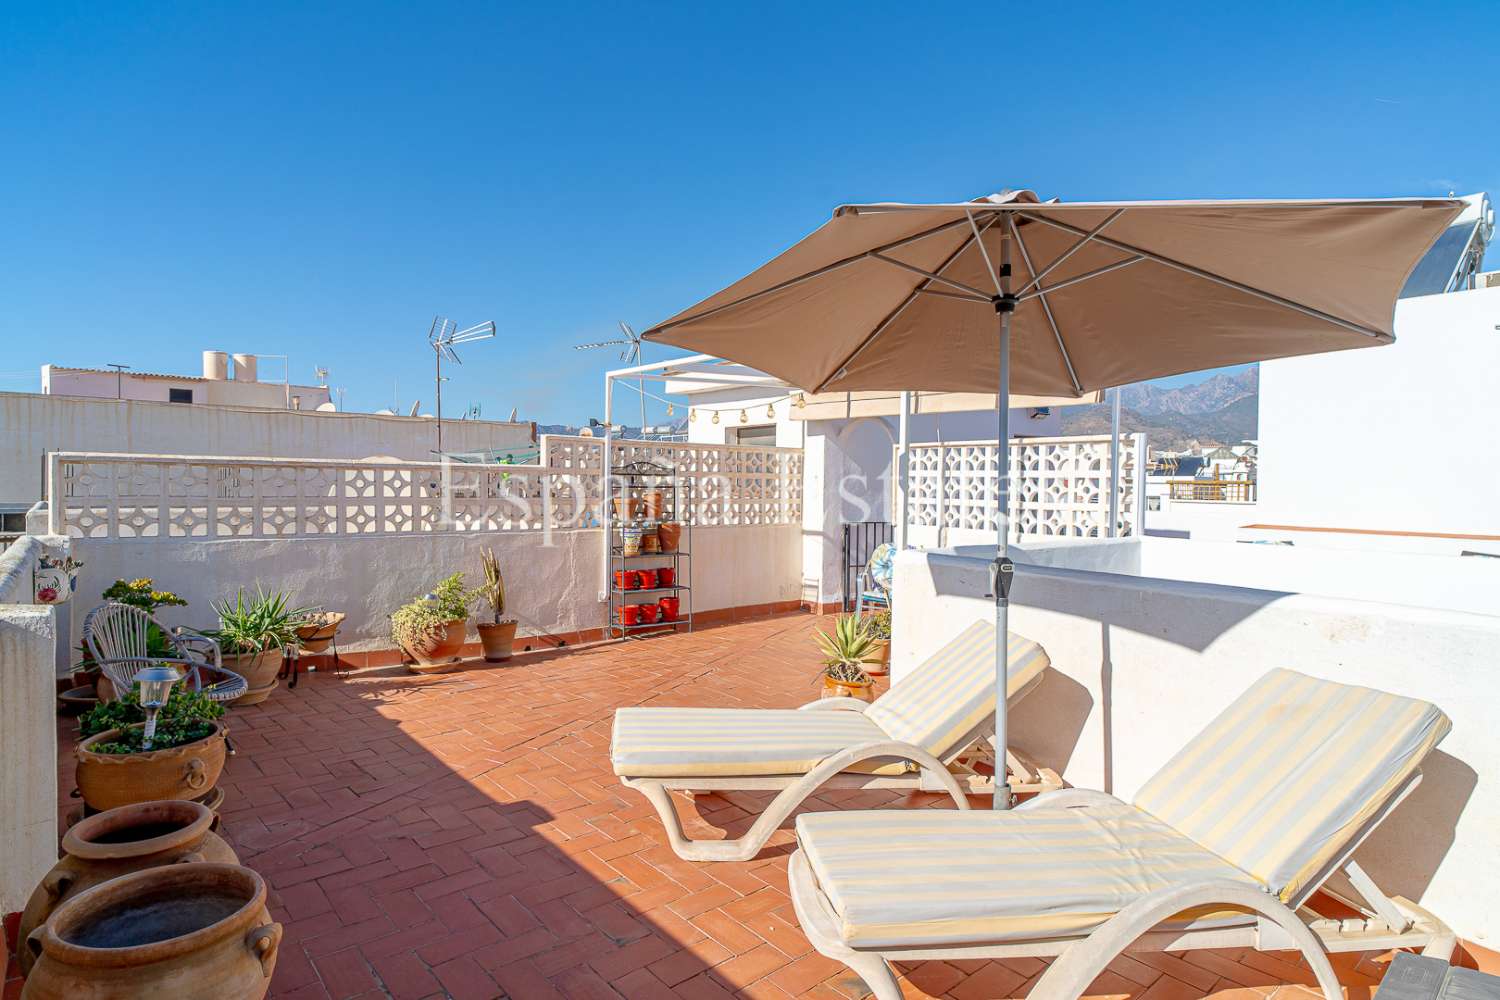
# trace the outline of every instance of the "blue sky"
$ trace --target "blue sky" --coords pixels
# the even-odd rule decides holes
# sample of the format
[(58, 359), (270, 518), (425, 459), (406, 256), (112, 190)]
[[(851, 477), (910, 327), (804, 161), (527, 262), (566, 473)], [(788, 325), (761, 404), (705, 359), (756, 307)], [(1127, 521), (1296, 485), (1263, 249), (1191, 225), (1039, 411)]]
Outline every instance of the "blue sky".
[(571, 344), (612, 338), (619, 318), (643, 328), (728, 283), (818, 226), (840, 201), (953, 200), (1020, 185), (1069, 200), (1110, 198), (1430, 195), (1500, 188), (1500, 137), (1484, 124), (1482, 78), (1493, 56), (1492, 7), (1476, 5), (1190, 5), (1146, 11), (1136, 5), (724, 4), (663, 5), (22, 3), (0, 3), (0, 388), (36, 389), (38, 365), (129, 363), (140, 369), (195, 372), (202, 348), (290, 355), (294, 381), (325, 365), (353, 409), (373, 409), (419, 398), (430, 409), (433, 384), (424, 334), (436, 311), (466, 324), (494, 317), (502, 336), (470, 350), (443, 393), (448, 407), (480, 402), (486, 416), (574, 422), (598, 414), (607, 352), (576, 353)]

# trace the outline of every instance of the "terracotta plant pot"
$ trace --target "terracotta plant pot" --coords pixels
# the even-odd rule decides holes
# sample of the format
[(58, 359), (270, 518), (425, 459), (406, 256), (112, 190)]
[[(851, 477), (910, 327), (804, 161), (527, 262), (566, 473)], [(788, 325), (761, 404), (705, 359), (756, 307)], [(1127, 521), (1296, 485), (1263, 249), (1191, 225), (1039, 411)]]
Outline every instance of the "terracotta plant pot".
[(640, 605), (635, 605), (623, 605), (620, 610), (620, 623), (625, 626), (632, 626), (640, 624)]
[(493, 622), (478, 623), (477, 627), (484, 652), (484, 659), (488, 662), (501, 662), (511, 659), (513, 654), (513, 644), (518, 624), (515, 619), (497, 623)]
[(672, 595), (672, 597), (662, 597), (658, 603), (660, 621), (673, 622), (677, 620), (680, 607), (680, 599)]
[(836, 681), (824, 674), (821, 698), (849, 697), (869, 702), (873, 701), (873, 683), (853, 683)]
[(675, 581), (675, 569), (672, 567), (661, 567), (656, 570), (658, 587), (669, 587), (674, 585)]
[(318, 615), (306, 625), (296, 629), (302, 651), (313, 654), (321, 653), (328, 649), (346, 617), (345, 613), (335, 612), (325, 612)]
[(642, 500), (636, 497), (617, 497), (612, 499), (612, 504), (616, 519), (623, 520), (635, 520), (640, 518), (644, 506)]
[(641, 552), (644, 554), (655, 554), (661, 551), (660, 543), (658, 534), (656, 530), (648, 530), (643, 532), (641, 540)]
[[(169, 864), (192, 862), (239, 863), (236, 854), (216, 832), (219, 817), (204, 804), (176, 800), (141, 803), (109, 810), (79, 821), (67, 831), (62, 841), (63, 858), (51, 869), (34, 890), (21, 917), (18, 940), (25, 940), (62, 903), (94, 886), (121, 875)], [(28, 975), (36, 957), (24, 947), (18, 954), (22, 975)]]
[(628, 590), (639, 589), (641, 585), (640, 575), (637, 571), (629, 570), (617, 571), (615, 575), (617, 588), (621, 590)]
[(644, 493), (642, 499), (644, 506), (644, 517), (649, 520), (660, 520), (664, 507), (664, 500), (662, 491), (652, 490)]
[(283, 650), (279, 647), (258, 653), (223, 655), (222, 660), (223, 668), (245, 677), (249, 686), (245, 694), (234, 700), (233, 704), (243, 706), (253, 705), (265, 701), (279, 684), (278, 676), (283, 664)]
[(59, 710), (60, 714), (72, 716), (96, 707), (99, 702), (94, 686), (91, 684), (82, 686), (74, 687), (62, 692), (58, 696)]
[[(172, 800), (176, 801), (188, 801), (206, 806), (217, 817), (227, 795), (222, 788), (216, 786), (204, 794), (189, 800)], [(73, 808), (64, 816), (63, 831), (65, 832), (86, 818), (101, 814), (101, 810), (96, 810), (84, 803)]]
[(681, 522), (667, 521), (658, 525), (657, 532), (661, 552), (676, 552), (679, 546), (683, 527)]
[(87, 804), (97, 810), (106, 810), (137, 803), (163, 799), (193, 799), (208, 793), (215, 785), (224, 767), (228, 727), (216, 720), (214, 732), (202, 739), (176, 747), (125, 754), (102, 754), (93, 752), (90, 747), (97, 744), (112, 742), (121, 735), (122, 729), (108, 730), (84, 741), (74, 750), (77, 760), (75, 775), (76, 784)]
[(639, 579), (639, 585), (641, 589), (654, 589), (658, 584), (658, 575), (656, 570), (652, 569), (646, 569), (637, 571)]
[(866, 672), (873, 675), (884, 675), (889, 672), (890, 650), (890, 639), (874, 639), (872, 647), (872, 655), (877, 658), (877, 662), (872, 662), (864, 664)]
[(467, 619), (458, 619), (446, 622), (446, 630), (442, 639), (426, 650), (409, 649), (405, 651), (417, 662), (408, 665), (413, 672), (426, 674), (447, 672), (456, 669), (461, 660), (460, 654), (464, 643), (467, 627)]
[(257, 873), (240, 865), (203, 863), (163, 866), (122, 876), (76, 895), (58, 908), (46, 924), (32, 931), (24, 945), (37, 960), (21, 994), (27, 1000), (258, 1000), (269, 990), (283, 927), (271, 920), (266, 907), (266, 884)]
[(657, 620), (659, 610), (657, 604), (643, 604), (637, 606), (639, 618), (641, 624), (654, 624)]

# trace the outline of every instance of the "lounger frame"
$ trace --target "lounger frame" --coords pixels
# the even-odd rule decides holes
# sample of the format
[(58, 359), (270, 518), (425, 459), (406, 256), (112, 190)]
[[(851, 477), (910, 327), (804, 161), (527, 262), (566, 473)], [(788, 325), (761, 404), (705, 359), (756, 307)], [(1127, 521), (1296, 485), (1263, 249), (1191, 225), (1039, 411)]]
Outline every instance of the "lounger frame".
[[(1299, 950), (1307, 959), (1326, 998), (1344, 996), (1326, 953), (1420, 947), (1424, 953), (1447, 961), (1457, 941), (1453, 932), (1432, 914), (1406, 898), (1387, 896), (1353, 860), (1353, 852), (1392, 810), (1421, 782), (1420, 770), (1398, 787), (1330, 862), (1313, 877), (1289, 905), (1270, 894), (1233, 880), (1215, 879), (1181, 883), (1140, 898), (1085, 936), (908, 948), (855, 949), (844, 942), (838, 931), (838, 921), (801, 849), (792, 854), (789, 870), (791, 895), (802, 928), (817, 952), (845, 964), (863, 979), (877, 1000), (902, 1000), (890, 962), (1050, 956), (1055, 959), (1030, 994), (1032, 1000), (1076, 1000), (1116, 956), (1127, 951), (1181, 951), (1224, 948), (1252, 948), (1258, 950)], [(1163, 921), (1184, 910), (1214, 904), (1243, 908), (1255, 917), (1240, 924), (1200, 929), (1159, 928)], [(1042, 806), (1082, 808), (1119, 801), (1108, 795), (1079, 789), (1064, 789), (1039, 796), (1017, 807), (1017, 812)], [(1305, 902), (1320, 889), (1364, 916), (1340, 921), (1323, 917), (1304, 907)], [(1350, 899), (1325, 887), (1326, 880), (1342, 868), (1360, 899)]]
[[(900, 789), (947, 792), (958, 809), (969, 809), (967, 795), (986, 794), (993, 786), (993, 778), (975, 769), (976, 758), (984, 757), (987, 738), (992, 742), (993, 720), (985, 719), (955, 744), (955, 749), (940, 759), (914, 744), (886, 739), (845, 748), (824, 758), (805, 773), (747, 776), (620, 777), (622, 784), (643, 794), (658, 812), (672, 849), (682, 859), (692, 861), (745, 861), (755, 857), (783, 822), (818, 789)], [(774, 791), (779, 792), (746, 833), (733, 840), (693, 840), (685, 833), (671, 791), (698, 792), (743, 791)], [(1006, 754), (1015, 793), (1044, 792), (1061, 787), (1057, 772), (1037, 766), (1013, 750)], [(921, 770), (894, 776), (849, 771), (852, 766), (873, 760), (912, 761)], [(865, 711), (870, 705), (853, 698), (821, 699), (799, 707), (801, 711)], [(1014, 706), (1041, 682), (1044, 670), (1011, 695), (1008, 702)]]

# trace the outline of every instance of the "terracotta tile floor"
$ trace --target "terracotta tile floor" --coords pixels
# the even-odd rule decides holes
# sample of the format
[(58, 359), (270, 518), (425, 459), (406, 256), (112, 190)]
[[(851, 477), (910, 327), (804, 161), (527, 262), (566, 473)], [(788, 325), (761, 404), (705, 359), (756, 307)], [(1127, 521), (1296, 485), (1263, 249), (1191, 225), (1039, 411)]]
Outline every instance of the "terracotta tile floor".
[[(272, 909), (287, 929), (270, 995), (279, 998), (683, 998), (852, 998), (867, 995), (860, 979), (809, 949), (786, 894), (787, 829), (752, 863), (692, 864), (674, 857), (645, 799), (617, 784), (607, 760), (612, 710), (624, 704), (794, 706), (814, 697), (813, 617), (789, 615), (638, 642), (547, 653), (507, 667), (469, 670), (436, 678), (312, 675), (260, 706), (233, 711), (229, 717), (239, 751), (222, 778), (224, 829), (245, 863), (264, 874), (272, 888)], [(1094, 984), (1093, 995), (1155, 1000), (1308, 996), (1309, 972), (1286, 955), (1227, 952), (1122, 957)], [(1044, 965), (1028, 960), (917, 963), (903, 969), (906, 996), (974, 1000), (1025, 996)], [(941, 806), (937, 796), (839, 792), (819, 798), (814, 808)], [(747, 824), (749, 796), (700, 799), (704, 823), (737, 832)], [(1382, 970), (1374, 956), (1345, 956), (1338, 961), (1351, 998), (1369, 998)], [(71, 790), (71, 722), (61, 728), (64, 791)]]

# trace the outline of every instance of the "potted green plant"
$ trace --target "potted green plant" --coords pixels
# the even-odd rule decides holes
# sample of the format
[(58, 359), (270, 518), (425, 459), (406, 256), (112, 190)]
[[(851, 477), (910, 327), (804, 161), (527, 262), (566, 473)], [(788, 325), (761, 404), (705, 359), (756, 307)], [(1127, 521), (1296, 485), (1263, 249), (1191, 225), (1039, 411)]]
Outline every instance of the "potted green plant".
[(412, 601), (391, 615), (391, 638), (414, 662), (411, 669), (420, 673), (438, 673), (454, 669), (459, 661), (465, 637), (468, 614), (477, 594), (464, 587), (464, 573), (458, 572), (440, 581), (430, 594)]
[(145, 715), (134, 690), (115, 702), (102, 704), (80, 717), (80, 733), (84, 738), (76, 750), (76, 783), (87, 805), (97, 810), (161, 799), (197, 799), (211, 793), (225, 763), (227, 729), (220, 720), (224, 706), (199, 693), (180, 686), (173, 689), (166, 705), (159, 711), (151, 750), (141, 749)]
[(866, 615), (866, 627), (873, 640), (873, 658), (870, 662), (868, 672), (874, 675), (883, 675), (889, 672), (891, 633), (891, 612), (887, 609)]
[(235, 703), (243, 705), (257, 704), (268, 698), (279, 683), (277, 676), (282, 666), (284, 649), (298, 642), (298, 630), (312, 613), (312, 609), (293, 606), (288, 595), (275, 590), (267, 592), (257, 587), (255, 598), (248, 598), (241, 588), (232, 602), (225, 600), (213, 606), (219, 620), (219, 627), (206, 633), (220, 644), (224, 668), (246, 677), (249, 688)]
[(478, 593), (489, 605), (493, 613), (493, 621), (476, 623), (484, 653), (486, 662), (504, 662), (513, 656), (513, 645), (518, 623), (515, 618), (506, 618), (506, 591), (504, 578), (495, 552), (491, 547), (481, 554), (485, 582), (478, 588)]
[(873, 680), (863, 666), (875, 660), (874, 640), (866, 624), (853, 614), (838, 617), (832, 632), (815, 631), (815, 639), (823, 656), (824, 668), (821, 675), (823, 683), (822, 697), (850, 697), (870, 701), (873, 697)]

